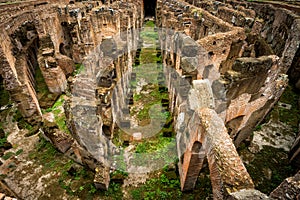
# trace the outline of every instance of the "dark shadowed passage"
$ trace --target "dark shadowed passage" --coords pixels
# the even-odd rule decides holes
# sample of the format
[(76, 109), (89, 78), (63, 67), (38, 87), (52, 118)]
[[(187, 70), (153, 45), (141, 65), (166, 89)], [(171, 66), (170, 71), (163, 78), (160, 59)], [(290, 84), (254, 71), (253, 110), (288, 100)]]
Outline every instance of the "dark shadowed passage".
[(153, 16), (154, 18), (155, 14), (156, 4), (157, 0), (144, 0), (144, 9), (145, 17), (151, 17)]

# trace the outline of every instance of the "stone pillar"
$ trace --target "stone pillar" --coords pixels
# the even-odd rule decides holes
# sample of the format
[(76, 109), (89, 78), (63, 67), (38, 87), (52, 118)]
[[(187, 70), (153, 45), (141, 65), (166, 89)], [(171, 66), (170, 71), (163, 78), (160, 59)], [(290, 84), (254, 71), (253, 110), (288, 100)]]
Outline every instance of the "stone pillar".
[(224, 199), (228, 195), (234, 192), (238, 191), (242, 189), (253, 189), (254, 187), (252, 180), (239, 156), (233, 143), (227, 132), (226, 128), (221, 118), (217, 114), (214, 110), (208, 108), (204, 108), (197, 111), (197, 112), (201, 121), (202, 132), (201, 135), (201, 141), (205, 149), (209, 165), (211, 181), (212, 183), (214, 199)]

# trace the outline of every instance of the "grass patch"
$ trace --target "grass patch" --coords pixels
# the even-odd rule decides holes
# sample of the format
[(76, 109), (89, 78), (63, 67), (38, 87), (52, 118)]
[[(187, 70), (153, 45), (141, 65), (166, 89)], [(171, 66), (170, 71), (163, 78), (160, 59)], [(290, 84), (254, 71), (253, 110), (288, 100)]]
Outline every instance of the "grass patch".
[[(160, 136), (154, 139), (150, 140), (149, 139), (140, 143), (136, 146), (136, 153), (149, 153), (157, 151), (161, 151), (167, 147), (172, 141), (173, 143), (173, 138), (166, 137), (162, 137), (162, 135), (160, 135)], [(165, 152), (161, 152), (162, 154)]]
[[(159, 87), (156, 83), (155, 85), (150, 84), (145, 86), (144, 86), (143, 90), (150, 90), (150, 94), (144, 94), (142, 93), (138, 94), (134, 94), (134, 105), (140, 104), (144, 106), (141, 110), (137, 110), (133, 108), (131, 111), (131, 115), (137, 115), (137, 119), (140, 121), (144, 120), (148, 120), (150, 119), (149, 112), (151, 107), (156, 104), (161, 105), (161, 101), (164, 99), (168, 99), (168, 93), (166, 92), (161, 92), (159, 91)], [(171, 118), (170, 113), (168, 112), (162, 112), (158, 111), (154, 113), (159, 115), (161, 116), (152, 116), (155, 117), (163, 117), (167, 119)]]
[(100, 196), (93, 184), (94, 173), (80, 165), (76, 164), (73, 160), (67, 159), (63, 154), (59, 152), (54, 148), (52, 144), (43, 138), (42, 137), (36, 145), (35, 149), (29, 153), (30, 159), (35, 160), (36, 163), (43, 166), (42, 170), (46, 173), (56, 173), (55, 177), (58, 181), (53, 182), (52, 186), (54, 191), (61, 192), (64, 190), (71, 196), (76, 197), (79, 199), (93, 199), (94, 195)]
[(130, 191), (131, 199), (136, 200), (143, 199), (148, 200), (165, 199), (165, 200), (169, 199), (180, 200), (184, 199), (185, 200), (191, 200), (195, 199), (204, 200), (211, 199), (212, 190), (209, 177), (209, 172), (208, 167), (203, 169), (203, 172), (201, 172), (195, 187), (194, 191), (186, 192), (181, 191), (179, 176), (174, 169), (168, 170), (168, 165), (162, 170), (164, 171), (157, 173), (160, 175), (154, 175), (156, 176), (146, 181), (146, 183), (136, 188), (132, 188)]
[(64, 112), (63, 112), (61, 107), (62, 107), (65, 101), (64, 97), (66, 96), (62, 95), (56, 100), (56, 101), (52, 107), (45, 110), (43, 110), (43, 113), (47, 112), (51, 112), (53, 113), (55, 118), (55, 122), (60, 130), (64, 132), (69, 134), (70, 132), (67, 126), (66, 121), (66, 117)]
[(146, 27), (150, 27), (154, 28), (155, 26), (155, 25), (154, 21), (149, 20), (149, 21), (146, 22), (144, 26)]
[(135, 93), (133, 97), (133, 100), (136, 101), (137, 101), (141, 100), (142, 96), (141, 94), (137, 94)]
[(182, 193), (180, 189), (180, 183), (179, 179), (170, 179), (165, 175), (167, 174), (162, 174), (157, 178), (153, 178), (149, 180), (147, 180), (145, 184), (140, 187), (136, 189), (132, 189), (130, 193), (133, 200), (145, 199), (146, 200), (167, 199), (181, 199), (182, 195)]

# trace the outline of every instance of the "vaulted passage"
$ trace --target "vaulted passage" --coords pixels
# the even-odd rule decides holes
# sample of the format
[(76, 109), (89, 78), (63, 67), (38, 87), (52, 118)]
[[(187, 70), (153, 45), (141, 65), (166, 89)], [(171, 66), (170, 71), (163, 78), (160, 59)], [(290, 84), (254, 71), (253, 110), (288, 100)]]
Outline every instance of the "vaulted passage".
[(144, 9), (145, 17), (151, 17), (153, 16), (154, 18), (156, 10), (156, 5), (157, 1), (155, 0), (144, 0)]

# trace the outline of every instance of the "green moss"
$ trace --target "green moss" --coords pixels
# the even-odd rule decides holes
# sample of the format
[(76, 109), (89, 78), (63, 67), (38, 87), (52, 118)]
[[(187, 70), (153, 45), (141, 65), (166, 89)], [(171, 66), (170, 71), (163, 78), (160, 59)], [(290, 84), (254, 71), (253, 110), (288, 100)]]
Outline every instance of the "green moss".
[(21, 154), (22, 152), (23, 154), (23, 149), (19, 149), (18, 151), (17, 149), (16, 156), (17, 156)]
[(143, 95), (138, 94), (134, 94), (133, 99), (134, 101), (138, 101), (141, 100), (142, 96)]
[(292, 106), (290, 110), (276, 106), (274, 110), (276, 113), (276, 111), (279, 112), (279, 119), (280, 121), (292, 126), (292, 128), (297, 129), (298, 129), (298, 125), (300, 121), (300, 112), (298, 104), (298, 99), (299, 101), (300, 96), (295, 90), (295, 88), (290, 85), (287, 86), (287, 87), (280, 98), (280, 100), (278, 101), (289, 104)]
[[(145, 120), (149, 120), (150, 118), (149, 114), (150, 108), (154, 105), (161, 105), (161, 101), (164, 99), (168, 99), (168, 93), (166, 92), (160, 92), (159, 90), (159, 86), (156, 84), (148, 85), (143, 88), (143, 90), (147, 90), (152, 91), (148, 94), (142, 94), (144, 93), (138, 94), (134, 94), (134, 105), (136, 105), (140, 104), (144, 106), (143, 107), (142, 109), (138, 111), (134, 109), (134, 106), (133, 107), (131, 114), (132, 116), (136, 114), (139, 121)], [(159, 111), (155, 112), (155, 114), (160, 116), (152, 116), (155, 117), (163, 118), (167, 119), (171, 117), (169, 112), (164, 112)]]
[(14, 115), (12, 120), (13, 122), (17, 122), (17, 124), (20, 129), (24, 129), (28, 130), (28, 134), (27, 132), (26, 136), (30, 136), (37, 133), (39, 129), (39, 124), (32, 125), (25, 120), (21, 114), (22, 113), (18, 110), (17, 110)]
[(149, 20), (149, 21), (146, 22), (144, 26), (147, 27), (155, 27), (155, 25), (154, 21)]
[(85, 69), (84, 65), (80, 63), (76, 63), (78, 64), (75, 64), (75, 69), (73, 73), (73, 76), (77, 75), (84, 71)]
[[(9, 134), (8, 133), (4, 133), (4, 137), (0, 138), (0, 148), (4, 147), (4, 146), (7, 142), (7, 138)], [(2, 123), (0, 123), (0, 131), (1, 131), (5, 132), (4, 131), (2, 127)]]
[(9, 152), (5, 153), (2, 157), (2, 159), (7, 160), (13, 156), (16, 155), (12, 152)]
[(161, 199), (182, 199), (183, 194), (182, 193), (180, 189), (180, 182), (178, 178), (176, 179), (170, 179), (164, 174), (163, 174), (159, 176), (160, 177), (149, 179), (151, 180), (147, 180), (145, 184), (138, 188), (134, 189), (132, 189), (130, 193), (133, 200), (144, 199), (152, 200)]
[(173, 138), (165, 137), (164, 138), (161, 134), (159, 137), (152, 139), (148, 139), (144, 141), (137, 144), (136, 149), (136, 153), (149, 153), (157, 151), (161, 151), (173, 142)]
[(56, 101), (52, 107), (42, 111), (45, 112), (51, 112), (53, 113), (55, 118), (55, 122), (60, 130), (64, 132), (69, 134), (70, 132), (67, 126), (66, 122), (66, 118), (65, 113), (61, 110), (63, 105), (65, 101), (65, 95), (61, 95)]
[[(254, 159), (250, 163), (245, 165), (248, 171), (254, 182), (256, 188), (262, 192), (268, 194), (272, 191), (286, 178), (295, 174), (297, 172), (289, 165), (289, 161), (287, 155), (283, 149), (279, 149), (272, 147), (268, 146), (264, 146), (264, 147), (260, 152), (256, 154)], [(269, 180), (265, 174), (268, 169), (271, 173), (271, 179)]]
[(63, 154), (59, 152), (54, 148), (52, 144), (43, 138), (37, 143), (34, 150), (30, 152), (29, 156), (33, 161), (42, 166), (42, 170), (46, 173), (53, 173), (57, 174), (52, 178), (57, 178), (57, 180), (53, 181), (50, 187), (53, 187), (53, 191), (61, 192), (61, 190), (65, 190), (69, 195), (77, 197), (79, 199), (93, 199), (94, 195), (100, 196), (93, 184), (94, 173), (80, 165), (76, 164), (71, 160), (66, 158)]
[(55, 115), (55, 121), (61, 131), (65, 131), (63, 132), (70, 134), (70, 132), (67, 126), (66, 121), (66, 117), (64, 113), (59, 114), (61, 115)]
[(109, 187), (108, 190), (104, 192), (105, 196), (109, 198), (110, 199), (116, 200), (123, 199), (123, 195), (121, 185), (120, 183), (116, 183), (112, 182)]

